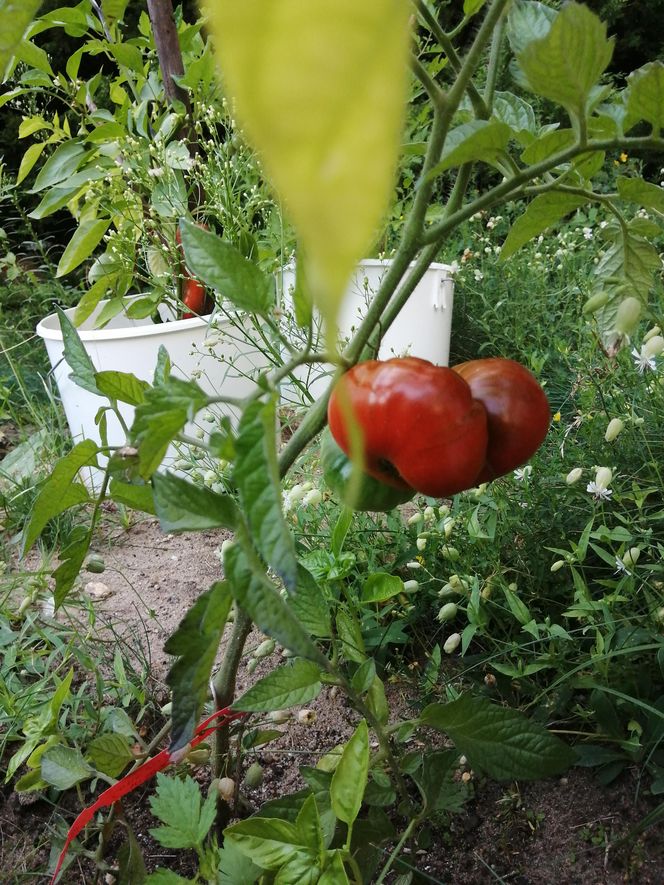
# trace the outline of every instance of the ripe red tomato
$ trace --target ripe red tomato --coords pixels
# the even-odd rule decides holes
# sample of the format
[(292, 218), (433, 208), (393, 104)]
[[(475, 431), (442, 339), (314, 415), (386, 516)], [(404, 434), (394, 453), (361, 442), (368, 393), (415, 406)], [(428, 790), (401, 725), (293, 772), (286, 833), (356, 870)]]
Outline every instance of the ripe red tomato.
[(473, 398), (480, 401), (485, 407), (488, 420), (488, 442), (485, 464), (476, 481), (485, 482), (507, 473), (525, 463), (537, 450), (546, 436), (550, 421), (550, 411), (547, 397), (534, 376), (527, 368), (512, 360), (500, 358), (489, 358), (465, 362), (453, 368), (469, 385)]
[(366, 472), (385, 483), (404, 490), (409, 486), (425, 494), (437, 497), (448, 496), (475, 485), (484, 464), (487, 447), (487, 418), (483, 403), (473, 399), (470, 388), (458, 373), (415, 357), (407, 357), (381, 361), (369, 361), (356, 365), (341, 378), (331, 395), (328, 412), (330, 430), (343, 451), (350, 456), (351, 450), (345, 403), (362, 430)]
[(186, 277), (183, 283), (182, 301), (187, 309), (183, 314), (183, 319), (187, 319), (197, 315), (203, 315), (209, 312), (207, 309), (207, 301), (206, 290), (202, 283), (191, 277)]

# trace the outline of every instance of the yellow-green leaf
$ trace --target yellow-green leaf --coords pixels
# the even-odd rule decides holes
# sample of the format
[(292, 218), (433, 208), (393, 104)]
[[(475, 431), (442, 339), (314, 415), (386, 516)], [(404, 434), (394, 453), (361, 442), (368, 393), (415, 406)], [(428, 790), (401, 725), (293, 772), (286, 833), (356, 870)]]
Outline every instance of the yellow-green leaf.
[(218, 3), (207, 1), (206, 8), (228, 92), (234, 97), (237, 116), (249, 140), (261, 155), (266, 171), (286, 205), (308, 263), (308, 279), (314, 299), (328, 322), (335, 322), (337, 308), (354, 265), (370, 247), (387, 206), (398, 154), (407, 85), (408, 19), (413, 9), (405, 0), (279, 0), (248, 0)]
[(104, 218), (82, 223), (77, 229), (68, 244), (61, 258), (56, 271), (56, 277), (64, 276), (74, 269), (90, 256), (103, 237), (110, 225), (110, 218)]

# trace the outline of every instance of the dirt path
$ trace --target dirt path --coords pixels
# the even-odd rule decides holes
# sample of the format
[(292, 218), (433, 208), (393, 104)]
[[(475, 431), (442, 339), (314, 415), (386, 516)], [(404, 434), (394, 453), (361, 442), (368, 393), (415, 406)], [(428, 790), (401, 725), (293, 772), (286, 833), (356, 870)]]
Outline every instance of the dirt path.
[[(473, 775), (470, 782), (471, 797), (459, 814), (440, 817), (418, 843), (405, 847), (401, 872), (413, 872), (412, 883), (446, 883), (450, 885), (480, 885), (499, 882), (522, 885), (616, 885), (627, 882), (643, 885), (664, 882), (664, 833), (653, 827), (628, 851), (609, 847), (658, 803), (638, 791), (638, 770), (631, 770), (609, 788), (601, 788), (586, 770), (573, 769), (565, 777), (532, 784), (496, 784)], [(138, 664), (149, 669), (158, 697), (167, 698), (165, 678), (170, 663), (162, 645), (199, 594), (222, 575), (217, 550), (226, 535), (221, 532), (164, 536), (154, 520), (144, 520), (123, 533), (114, 528), (113, 544), (98, 543), (97, 549), (108, 565), (104, 574), (87, 576), (98, 587), (89, 587), (102, 632), (111, 624), (117, 638), (129, 647)], [(321, 755), (348, 737), (357, 718), (341, 696), (325, 687), (318, 698), (306, 706), (315, 712), (314, 724), (302, 724), (294, 718), (280, 725), (284, 736), (256, 752), (245, 764), (258, 760), (264, 768), (264, 783), (246, 794), (250, 806), (257, 810), (263, 802), (303, 787), (298, 766), (315, 764)], [(12, 882), (18, 850), (30, 856), (26, 848), (49, 811), (42, 801), (24, 808), (6, 787), (0, 815), (0, 879)], [(188, 858), (164, 856), (164, 849), (154, 843), (146, 832), (154, 823), (148, 808), (149, 784), (124, 807), (144, 850), (149, 868), (158, 863), (187, 874), (190, 870)], [(251, 677), (243, 663), (239, 676), (239, 691), (283, 661), (278, 652), (261, 661)], [(408, 716), (408, 698), (413, 696), (412, 687), (406, 681), (389, 684), (390, 703)], [(62, 881), (80, 884), (88, 874), (79, 866)], [(247, 647), (253, 648), (263, 637), (252, 634)], [(45, 862), (44, 850), (32, 858)], [(205, 783), (208, 773), (204, 770), (197, 775)]]

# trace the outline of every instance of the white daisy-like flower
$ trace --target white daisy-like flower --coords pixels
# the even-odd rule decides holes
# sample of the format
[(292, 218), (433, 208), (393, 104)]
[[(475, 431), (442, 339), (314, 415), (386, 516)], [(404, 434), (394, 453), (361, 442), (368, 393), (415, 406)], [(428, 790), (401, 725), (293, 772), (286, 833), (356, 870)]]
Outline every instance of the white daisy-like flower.
[(522, 482), (526, 480), (531, 476), (532, 472), (532, 465), (527, 465), (522, 468), (518, 468), (518, 469), (514, 471), (514, 477), (517, 482)]
[(630, 572), (622, 559), (618, 555), (615, 558), (616, 569), (614, 573), (615, 575), (622, 574), (629, 576), (631, 576), (631, 572)]
[(633, 348), (631, 354), (634, 360), (635, 366), (640, 374), (643, 374), (648, 371), (656, 371), (656, 362), (655, 357)]
[(605, 488), (600, 484), (598, 485), (594, 480), (587, 484), (587, 492), (593, 495), (598, 500), (610, 500), (613, 492), (610, 488)]

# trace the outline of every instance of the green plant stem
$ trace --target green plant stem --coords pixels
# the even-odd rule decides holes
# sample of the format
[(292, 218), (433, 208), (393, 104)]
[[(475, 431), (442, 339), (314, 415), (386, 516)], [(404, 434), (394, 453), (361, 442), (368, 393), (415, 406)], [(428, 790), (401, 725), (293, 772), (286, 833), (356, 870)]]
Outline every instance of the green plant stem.
[[(253, 625), (251, 618), (241, 609), (237, 608), (236, 614), (228, 645), (225, 651), (222, 662), (212, 681), (212, 688), (215, 711), (221, 710), (230, 705), (234, 699), (237, 674), (246, 641)], [(227, 724), (216, 731), (214, 741), (213, 766), (214, 777), (218, 778), (225, 775), (230, 767), (230, 729)], [(230, 818), (230, 807), (219, 794), (217, 801), (217, 809), (215, 823), (218, 839), (223, 842), (223, 831)]]
[(505, 16), (502, 14), (495, 27), (492, 37), (490, 54), (487, 75), (487, 79), (484, 92), (484, 99), (488, 108), (492, 108), (494, 100), (496, 88), (500, 67), (501, 56), (505, 27)]
[(419, 823), (421, 818), (418, 816), (411, 819), (398, 842), (394, 848), (383, 868), (379, 876), (375, 881), (375, 885), (381, 885), (384, 881), (391, 868), (405, 844), (412, 834), (414, 830)]
[(423, 86), (433, 104), (437, 107), (442, 106), (445, 99), (445, 95), (443, 91), (432, 78), (426, 68), (415, 54), (412, 53), (410, 61), (413, 72)]
[(660, 138), (639, 137), (635, 138), (596, 140), (584, 146), (578, 143), (538, 163), (524, 168), (519, 173), (495, 186), (438, 223), (429, 227), (423, 234), (422, 240), (424, 244), (442, 241), (447, 234), (480, 210), (486, 209), (506, 200), (523, 196), (525, 189), (523, 185), (544, 175), (555, 167), (572, 159), (579, 154), (594, 150), (601, 151), (622, 149), (633, 150), (660, 151), (664, 150), (664, 139)]
[[(450, 37), (443, 29), (434, 15), (422, 0), (418, 0), (417, 7), (420, 16), (445, 53), (454, 72), (458, 74), (462, 66), (462, 62)], [(468, 94), (478, 119), (487, 119), (490, 115), (487, 104), (473, 83), (471, 81), (468, 85)]]

